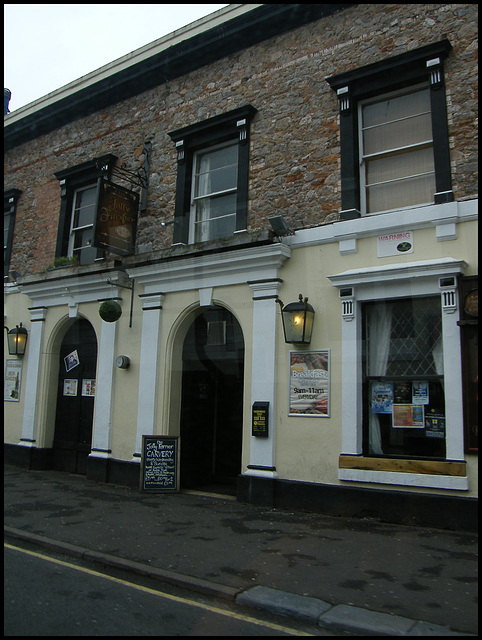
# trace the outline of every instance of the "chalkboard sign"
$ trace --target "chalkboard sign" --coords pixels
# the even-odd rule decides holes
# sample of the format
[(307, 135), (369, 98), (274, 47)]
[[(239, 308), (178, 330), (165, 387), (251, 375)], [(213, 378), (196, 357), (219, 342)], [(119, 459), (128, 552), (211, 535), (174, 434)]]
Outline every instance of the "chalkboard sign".
[(143, 435), (142, 456), (141, 491), (150, 491), (163, 492), (170, 491), (175, 492), (179, 490), (179, 436), (165, 436)]

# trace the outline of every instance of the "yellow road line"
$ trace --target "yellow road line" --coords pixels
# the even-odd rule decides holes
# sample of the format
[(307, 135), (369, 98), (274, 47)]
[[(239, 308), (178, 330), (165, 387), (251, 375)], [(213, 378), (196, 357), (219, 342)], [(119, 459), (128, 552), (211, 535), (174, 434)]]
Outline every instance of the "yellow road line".
[(49, 562), (79, 571), (94, 576), (98, 577), (126, 586), (130, 587), (149, 594), (209, 611), (209, 612), (233, 618), (242, 621), (251, 623), (278, 631), (293, 635), (302, 636), (312, 636), (312, 634), (292, 629), (288, 627), (269, 622), (260, 621), (249, 616), (215, 607), (189, 599), (159, 591), (104, 574), (97, 571), (76, 565), (60, 560), (35, 552), (4, 543), (4, 547), (13, 550), (45, 560)]

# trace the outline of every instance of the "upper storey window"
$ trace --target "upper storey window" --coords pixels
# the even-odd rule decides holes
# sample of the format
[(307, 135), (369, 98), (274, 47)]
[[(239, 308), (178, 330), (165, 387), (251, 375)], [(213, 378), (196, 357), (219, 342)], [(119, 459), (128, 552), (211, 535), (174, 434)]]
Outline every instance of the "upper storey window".
[(236, 232), (247, 229), (248, 178), (249, 174), (249, 144), (250, 122), (257, 111), (249, 105), (169, 133), (176, 145), (178, 158), (174, 233), (173, 244), (190, 244), (231, 237)]
[(4, 192), (4, 276), (8, 275), (10, 265), (14, 232), (17, 203), (22, 191), (15, 189), (10, 189)]
[(190, 242), (199, 242), (227, 237), (233, 234), (236, 228), (237, 183), (238, 161), (238, 143), (232, 143), (195, 153), (193, 172), (190, 229)]
[(435, 190), (435, 170), (433, 152), (432, 123), (429, 88), (422, 88), (417, 90), (394, 94), (375, 100), (359, 103), (360, 135), (361, 199), (361, 210), (365, 213), (377, 213), (388, 210), (433, 202)]
[(73, 207), (71, 217), (71, 228), (69, 238), (68, 252), (67, 253), (68, 257), (78, 257), (78, 264), (89, 264), (103, 257), (103, 250), (93, 247), (93, 230), (96, 213), (96, 208), (97, 184), (75, 190), (73, 197)]
[(448, 56), (451, 46), (447, 39), (373, 64), (340, 74), (327, 79), (331, 87), (336, 91), (340, 108), (341, 170), (342, 205), (340, 215), (342, 220), (427, 204), (451, 202), (455, 198), (452, 191), (446, 103), (443, 69), (443, 59)]
[(103, 250), (93, 247), (93, 229), (96, 216), (97, 181), (101, 177), (108, 177), (117, 159), (114, 155), (110, 154), (55, 173), (61, 188), (61, 204), (57, 240), (56, 257), (77, 257), (80, 265), (90, 264), (103, 258), (104, 254)]

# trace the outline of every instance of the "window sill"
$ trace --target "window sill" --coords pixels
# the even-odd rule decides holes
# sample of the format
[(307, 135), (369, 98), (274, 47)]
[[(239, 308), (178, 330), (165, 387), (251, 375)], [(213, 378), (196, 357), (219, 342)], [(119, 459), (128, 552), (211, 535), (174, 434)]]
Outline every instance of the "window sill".
[(441, 489), (468, 490), (468, 479), (466, 475), (466, 462), (461, 462), (393, 459), (375, 458), (341, 455), (339, 460), (338, 480), (423, 487)]

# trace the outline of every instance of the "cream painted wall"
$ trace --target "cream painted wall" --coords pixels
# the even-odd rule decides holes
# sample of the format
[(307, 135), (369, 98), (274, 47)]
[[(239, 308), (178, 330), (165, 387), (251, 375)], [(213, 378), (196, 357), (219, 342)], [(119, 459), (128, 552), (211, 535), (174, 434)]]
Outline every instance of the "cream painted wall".
[[(22, 359), (22, 368), (20, 386), (20, 394), (19, 401), (4, 401), (4, 441), (8, 443), (13, 443), (17, 444), (20, 439), (25, 397), (25, 385), (27, 369), (27, 360), (25, 355)], [(14, 292), (17, 288), (11, 287), (12, 292), (4, 296), (4, 325), (11, 329), (21, 322), (30, 334), (30, 313), (28, 310), (30, 303), (29, 299), (22, 295)], [(16, 359), (21, 360), (17, 356), (8, 356), (7, 333), (4, 329), (4, 360), (11, 359)], [(4, 361), (4, 375), (6, 364)]]
[[(349, 270), (449, 257), (465, 260), (468, 264), (466, 275), (477, 274), (477, 248), (473, 240), (477, 233), (477, 221), (470, 221), (457, 224), (457, 240), (437, 241), (435, 227), (414, 230), (414, 253), (377, 259), (377, 236), (357, 239), (357, 253), (340, 255), (338, 242), (297, 249), (292, 244), (292, 256), (284, 265), (280, 274), (284, 282), (279, 295), (285, 304), (297, 300), (299, 292), (307, 296), (316, 312), (312, 340), (306, 350), (330, 349), (331, 360), (330, 371), (330, 417), (288, 417), (289, 351), (306, 349), (285, 344), (281, 332), (278, 341), (277, 420), (276, 466), (279, 477), (294, 480), (340, 484), (338, 477), (338, 458), (341, 451), (341, 331), (342, 323), (340, 302), (337, 288), (333, 287), (326, 276)], [(468, 492), (445, 492), (451, 495), (457, 494), (471, 496), (477, 494), (477, 456), (466, 455), (470, 488)]]
[[(280, 275), (283, 280), (279, 296), (286, 304), (297, 299), (299, 292), (308, 297), (316, 312), (312, 342), (306, 350), (330, 349), (330, 417), (288, 417), (289, 351), (297, 348), (284, 343), (280, 314), (277, 330), (276, 413), (276, 470), (280, 478), (337, 484), (338, 458), (341, 451), (341, 375), (341, 307), (337, 290), (326, 276), (348, 270), (448, 257), (465, 260), (468, 264), (466, 275), (477, 273), (477, 249), (473, 240), (477, 233), (477, 221), (457, 223), (457, 240), (437, 241), (435, 227), (414, 230), (414, 252), (387, 258), (377, 258), (377, 236), (357, 238), (356, 253), (341, 255), (338, 240), (298, 249), (293, 241), (291, 258), (284, 263)], [(127, 355), (131, 362), (129, 370), (118, 369), (113, 361), (112, 458), (131, 461), (135, 448), (138, 414), (138, 395), (142, 318), (142, 286), (135, 288), (132, 328), (129, 327), (130, 292), (122, 290), (123, 314), (117, 324), (115, 355)], [(199, 308), (199, 289), (165, 294), (162, 302), (160, 338), (156, 433), (179, 434), (181, 356), (184, 337)], [(37, 425), (37, 447), (48, 447), (52, 445), (55, 422), (59, 345), (67, 327), (67, 306), (53, 306), (47, 310), (44, 330)], [(248, 284), (217, 287), (213, 289), (213, 300), (233, 313), (241, 325), (245, 342), (245, 357), (244, 412), (242, 468), (245, 471), (250, 459), (251, 431), (251, 383), (252, 359), (253, 313), (253, 294)], [(5, 442), (16, 443), (20, 440), (24, 405), (27, 356), (23, 366), (20, 402), (5, 402)], [(5, 323), (9, 326), (21, 321), (30, 332), (30, 299), (19, 293), (8, 293), (5, 304)], [(98, 314), (98, 302), (79, 303), (78, 312), (93, 324), (100, 345), (103, 323)], [(467, 456), (470, 492), (458, 492), (462, 495), (475, 495), (478, 457)]]

